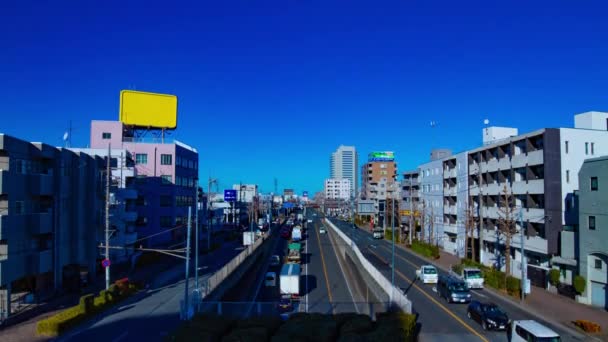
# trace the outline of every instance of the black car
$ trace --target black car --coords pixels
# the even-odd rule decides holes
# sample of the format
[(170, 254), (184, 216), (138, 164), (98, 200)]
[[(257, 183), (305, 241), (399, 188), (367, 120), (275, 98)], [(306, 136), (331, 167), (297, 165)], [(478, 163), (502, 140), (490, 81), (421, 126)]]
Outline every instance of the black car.
[(279, 306), (278, 308), (280, 313), (282, 313), (289, 312), (293, 310), (293, 304), (291, 300), (292, 299), (282, 298), (280, 301)]
[(478, 301), (472, 301), (469, 305), (467, 311), (467, 316), (471, 319), (479, 322), (484, 330), (504, 330), (508, 329), (509, 323), (509, 319), (506, 313), (503, 311), (496, 305), (492, 303), (482, 303)]

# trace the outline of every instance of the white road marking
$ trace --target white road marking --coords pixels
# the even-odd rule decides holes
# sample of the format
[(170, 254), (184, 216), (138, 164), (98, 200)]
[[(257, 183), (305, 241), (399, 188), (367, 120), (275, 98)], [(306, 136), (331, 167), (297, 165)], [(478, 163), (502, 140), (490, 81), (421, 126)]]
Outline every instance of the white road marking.
[(470, 291), (472, 292), (476, 295), (486, 299), (489, 298), (485, 295), (477, 291)]
[(124, 332), (124, 333), (120, 335), (120, 336), (113, 340), (113, 342), (118, 342), (125, 338), (128, 334), (128, 332)]
[(437, 292), (437, 287), (435, 286), (433, 286), (432, 289), (433, 292)]

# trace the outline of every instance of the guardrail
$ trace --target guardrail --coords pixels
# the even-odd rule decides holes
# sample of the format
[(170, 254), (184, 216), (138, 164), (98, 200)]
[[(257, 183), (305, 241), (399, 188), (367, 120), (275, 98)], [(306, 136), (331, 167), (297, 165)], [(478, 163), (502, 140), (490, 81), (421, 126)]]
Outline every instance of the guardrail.
[(392, 302), (405, 312), (408, 313), (412, 313), (412, 306), (411, 301), (408, 300), (406, 295), (397, 287), (392, 285), (390, 281), (367, 260), (353, 241), (349, 238), (329, 220), (325, 218), (325, 221), (332, 229), (354, 252), (357, 258), (363, 267), (368, 273), (388, 295)]
[(217, 271), (207, 280), (205, 288), (205, 296), (214, 291), (227, 277), (231, 275), (233, 271), (237, 269), (241, 264), (244, 261), (251, 255), (255, 252), (258, 247), (272, 234), (270, 230), (255, 241), (251, 246), (246, 248), (228, 263), (221, 268)]

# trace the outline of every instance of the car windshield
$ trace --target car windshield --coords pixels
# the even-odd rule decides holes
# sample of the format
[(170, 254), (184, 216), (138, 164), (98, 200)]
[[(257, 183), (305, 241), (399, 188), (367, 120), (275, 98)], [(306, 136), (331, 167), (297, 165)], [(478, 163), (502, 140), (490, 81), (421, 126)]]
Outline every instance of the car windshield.
[(503, 314), (503, 313), (497, 306), (491, 305), (487, 305), (482, 307), (483, 311), (487, 312), (488, 313)]
[(472, 270), (470, 271), (465, 271), (465, 274), (468, 279), (478, 279), (482, 278), (482, 276), (481, 271), (477, 270)]
[(424, 274), (437, 274), (437, 272), (435, 268), (424, 268), (423, 271), (424, 269)]
[(454, 283), (449, 286), (449, 289), (452, 291), (465, 291), (468, 289), (465, 283)]
[(538, 337), (534, 340), (537, 342), (559, 342), (561, 341), (560, 337)]

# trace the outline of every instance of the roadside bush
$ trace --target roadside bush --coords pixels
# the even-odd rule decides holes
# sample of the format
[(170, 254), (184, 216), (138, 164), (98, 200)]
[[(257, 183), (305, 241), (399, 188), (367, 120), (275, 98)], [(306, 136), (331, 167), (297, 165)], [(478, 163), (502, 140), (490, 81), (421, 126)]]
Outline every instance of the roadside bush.
[(367, 337), (375, 341), (415, 341), (416, 321), (416, 316), (412, 314), (408, 314), (400, 312), (398, 313), (385, 313), (377, 315), (376, 325), (376, 329), (370, 333)]
[(556, 287), (559, 285), (560, 281), (560, 271), (556, 269), (551, 269), (549, 273), (549, 280), (550, 284)]
[(461, 259), (461, 264), (467, 267), (475, 267), (480, 269), (481, 270), (486, 270), (490, 268), (478, 262), (471, 259), (466, 258), (462, 258), (464, 259)]
[(94, 298), (95, 296), (93, 294), (89, 294), (84, 296), (80, 297), (79, 305), (78, 305), (81, 312), (86, 314), (92, 311), (94, 307)]
[(373, 324), (369, 316), (365, 315), (358, 315), (346, 321), (340, 326), (339, 325), (340, 336), (348, 335), (353, 334), (363, 334), (369, 332), (373, 330)]
[(434, 245), (419, 241), (413, 241), (411, 247), (411, 249), (415, 252), (424, 256), (428, 258), (438, 259), (440, 256), (439, 251), (439, 247)]
[(247, 342), (268, 341), (271, 335), (268, 330), (268, 329), (262, 326), (256, 327), (251, 327), (244, 329), (237, 329), (232, 331), (226, 336), (221, 339), (222, 342)]
[(588, 333), (599, 333), (601, 330), (601, 326), (597, 323), (585, 320), (577, 320), (572, 323), (584, 331)]
[(511, 296), (518, 296), (520, 295), (521, 285), (520, 280), (514, 277), (510, 276), (506, 277), (507, 291)]
[(457, 274), (461, 274), (464, 267), (464, 265), (460, 264), (456, 264), (458, 265), (452, 265), (452, 271)]
[(497, 270), (489, 268), (483, 271), (484, 280), (484, 284), (491, 287), (501, 290), (505, 289), (506, 281), (506, 274)]
[(586, 283), (586, 279), (583, 277), (579, 275), (578, 275), (574, 277), (573, 281), (573, 285), (575, 290), (579, 295), (583, 293), (585, 291)]
[[(386, 229), (384, 233), (384, 238), (389, 241), (392, 241), (392, 229)], [(399, 232), (397, 228), (395, 230), (395, 242), (398, 243), (399, 243), (400, 232)]]

